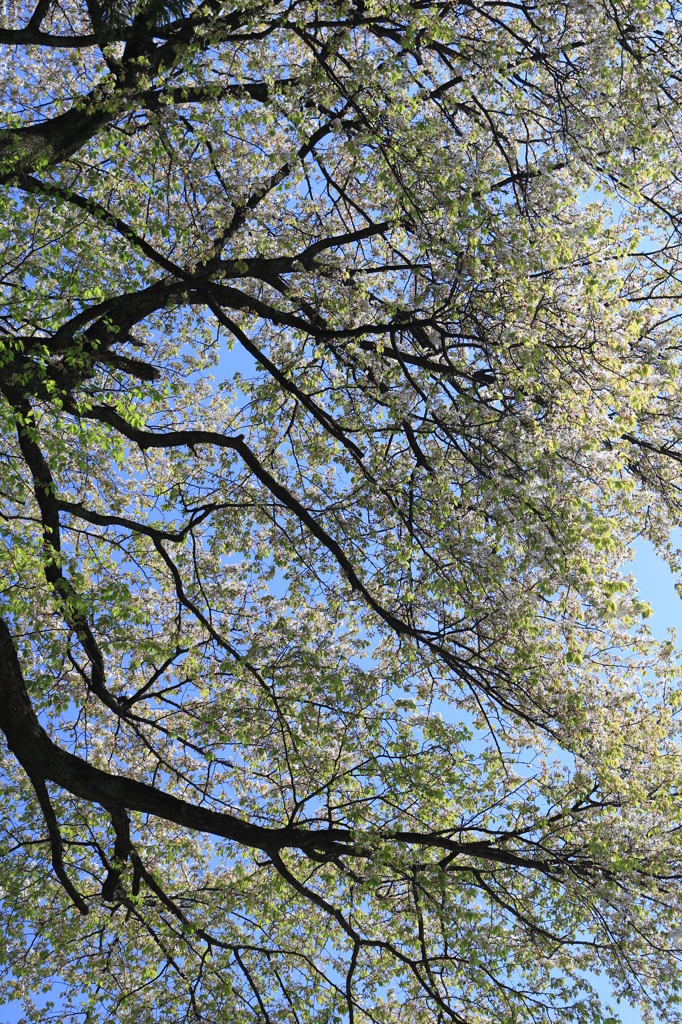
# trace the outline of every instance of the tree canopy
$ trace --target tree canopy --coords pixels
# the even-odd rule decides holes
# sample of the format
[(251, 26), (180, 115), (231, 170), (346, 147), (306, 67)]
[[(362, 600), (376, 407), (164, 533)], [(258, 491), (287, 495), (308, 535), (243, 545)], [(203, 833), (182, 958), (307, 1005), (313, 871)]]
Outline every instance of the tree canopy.
[(679, 5), (636, 0), (117, 0), (7, 0), (0, 33), (4, 126), (0, 135), (0, 246), (2, 250), (0, 526), (0, 972), (3, 997), (20, 1000), (30, 1021), (542, 1024), (606, 1020), (594, 975), (649, 1019), (677, 1020), (682, 968), (681, 682), (675, 639), (655, 641), (627, 564), (636, 538), (647, 538), (679, 572), (673, 529), (682, 524), (680, 265), (682, 42)]

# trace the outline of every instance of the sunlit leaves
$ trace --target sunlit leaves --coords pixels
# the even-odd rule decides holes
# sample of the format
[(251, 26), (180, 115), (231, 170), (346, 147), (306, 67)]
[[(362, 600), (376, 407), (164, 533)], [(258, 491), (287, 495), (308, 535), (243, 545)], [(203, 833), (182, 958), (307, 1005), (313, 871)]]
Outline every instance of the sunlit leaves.
[(678, 669), (674, 642), (654, 642), (627, 566), (634, 540), (645, 535), (679, 569), (671, 532), (679, 523), (679, 13), (676, 8), (574, 4), (423, 6), (367, 4), (203, 5), (160, 3), (50, 7), (39, 26), (16, 4), (1, 39), (14, 48), (2, 76), (7, 121), (0, 147), (2, 250), (0, 600), (39, 720), (58, 745), (105, 773), (274, 831), (269, 847), (218, 839), (126, 802), (106, 809), (48, 781), (68, 873), (90, 909), (82, 919), (57, 880), (36, 794), (12, 754), (3, 757), (0, 952), (8, 983), (33, 1019), (50, 1019), (28, 996), (56, 977), (87, 1020), (470, 1022), (609, 1020), (585, 973), (603, 971), (618, 994), (677, 1020), (680, 909)]

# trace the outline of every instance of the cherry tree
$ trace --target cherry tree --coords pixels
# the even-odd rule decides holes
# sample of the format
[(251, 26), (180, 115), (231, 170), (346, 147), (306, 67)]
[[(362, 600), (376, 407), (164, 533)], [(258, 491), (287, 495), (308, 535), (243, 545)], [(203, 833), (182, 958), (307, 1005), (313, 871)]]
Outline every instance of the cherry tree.
[[(0, 528), (0, 957), (3, 997), (22, 1000), (26, 1019), (42, 1021), (535, 1024), (609, 1019), (589, 978), (598, 972), (648, 1019), (677, 1020), (682, 948), (679, 668), (675, 640), (654, 641), (627, 562), (640, 536), (680, 571), (672, 530), (682, 523), (679, 287), (681, 8), (629, 0), (435, 2), (431, 0), (116, 0), (6, 2), (0, 35), (5, 122), (0, 139), (0, 246), (2, 250)], [(37, 998), (59, 984), (58, 1006)]]

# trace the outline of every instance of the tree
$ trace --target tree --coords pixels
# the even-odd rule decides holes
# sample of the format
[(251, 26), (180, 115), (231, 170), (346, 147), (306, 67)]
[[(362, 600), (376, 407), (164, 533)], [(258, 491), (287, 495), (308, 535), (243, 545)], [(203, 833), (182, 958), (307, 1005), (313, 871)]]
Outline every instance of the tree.
[[(549, 3), (326, 0), (39, 3), (9, 5), (0, 31), (6, 123), (0, 141), (3, 264), (0, 657), (2, 751), (1, 952), (4, 997), (22, 998), (28, 1019), (235, 1022), (601, 1021), (606, 1013), (587, 975), (603, 971), (616, 994), (675, 1021), (681, 980), (679, 667), (674, 641), (654, 642), (627, 563), (634, 538), (646, 536), (679, 571), (672, 530), (682, 522), (678, 296), (680, 82), (679, 7), (633, 1)], [(62, 1005), (41, 1010), (32, 996), (60, 982)]]

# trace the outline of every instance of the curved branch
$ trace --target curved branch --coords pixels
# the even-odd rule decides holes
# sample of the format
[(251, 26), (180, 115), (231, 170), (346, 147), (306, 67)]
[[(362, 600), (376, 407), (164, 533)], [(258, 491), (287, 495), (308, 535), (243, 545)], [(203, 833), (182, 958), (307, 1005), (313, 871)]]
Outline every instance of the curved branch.
[(370, 841), (393, 842), (410, 846), (437, 848), (454, 854), (539, 872), (556, 880), (560, 877), (561, 859), (543, 861), (494, 846), (488, 841), (459, 842), (439, 833), (388, 831), (381, 836), (366, 840), (355, 830), (332, 827), (315, 831), (290, 824), (277, 828), (257, 825), (231, 814), (196, 805), (137, 780), (98, 769), (79, 757), (64, 750), (52, 741), (40, 724), (30, 701), (10, 630), (4, 619), (0, 616), (0, 726), (10, 749), (35, 785), (35, 780), (51, 781), (76, 797), (110, 809), (125, 809), (151, 815), (195, 831), (213, 835), (268, 854), (279, 869), (282, 865), (279, 851), (296, 848), (305, 854), (326, 853), (335, 857), (353, 856), (365, 859), (374, 856)]

